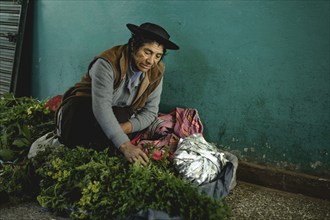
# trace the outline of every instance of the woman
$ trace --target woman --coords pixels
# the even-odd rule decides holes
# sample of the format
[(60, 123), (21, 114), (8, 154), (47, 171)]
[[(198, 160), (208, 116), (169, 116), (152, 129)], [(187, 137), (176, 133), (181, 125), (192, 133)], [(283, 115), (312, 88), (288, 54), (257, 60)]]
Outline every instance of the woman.
[(170, 41), (170, 37), (166, 30), (160, 26), (152, 23), (144, 23), (139, 26), (131, 24), (127, 24), (128, 29), (132, 32), (132, 36), (129, 40), (127, 44), (116, 46), (105, 51), (95, 58), (89, 66), (88, 71), (84, 76), (81, 81), (77, 83), (64, 94), (62, 106), (58, 109), (57, 122), (60, 142), (70, 147), (78, 145), (100, 149), (110, 146), (116, 146), (132, 164), (139, 159), (144, 166), (148, 163), (148, 157), (142, 150), (131, 143), (130, 140), (136, 132), (143, 130), (151, 124), (157, 116), (162, 89), (163, 76), (165, 67), (162, 61), (167, 49), (178, 50), (179, 48), (176, 44)]

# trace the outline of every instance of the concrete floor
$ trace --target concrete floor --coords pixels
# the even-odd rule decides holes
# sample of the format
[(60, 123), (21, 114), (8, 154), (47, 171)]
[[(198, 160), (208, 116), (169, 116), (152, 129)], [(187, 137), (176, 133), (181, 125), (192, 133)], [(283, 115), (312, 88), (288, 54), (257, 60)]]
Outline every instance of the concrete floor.
[[(330, 201), (322, 200), (297, 194), (288, 193), (243, 182), (238, 182), (236, 187), (225, 200), (232, 208), (232, 214), (229, 219), (233, 220), (237, 219), (241, 220), (246, 219), (268, 219), (274, 219), (278, 220), (283, 219), (308, 219), (323, 220), (330, 219)], [(66, 218), (61, 218), (44, 211), (37, 203), (30, 202), (8, 207), (0, 207), (0, 220), (63, 220)]]
[(232, 215), (230, 219), (237, 219), (241, 220), (246, 219), (265, 219), (269, 220), (274, 219), (274, 220), (289, 219), (306, 220), (304, 219), (323, 220), (330, 219), (330, 201), (313, 198), (298, 194), (289, 193), (242, 182), (238, 182), (238, 184), (226, 199), (225, 201), (232, 207)]

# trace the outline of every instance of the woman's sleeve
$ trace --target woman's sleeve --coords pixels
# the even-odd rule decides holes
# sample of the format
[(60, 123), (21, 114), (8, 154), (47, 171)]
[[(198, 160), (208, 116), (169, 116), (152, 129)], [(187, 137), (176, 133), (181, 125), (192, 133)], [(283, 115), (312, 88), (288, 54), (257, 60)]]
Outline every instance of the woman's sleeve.
[(97, 121), (100, 125), (106, 135), (113, 143), (118, 149), (120, 145), (130, 140), (124, 132), (120, 126), (115, 116), (112, 108), (113, 106), (113, 87), (115, 78), (114, 77), (114, 73), (111, 64), (105, 60), (99, 58), (93, 65), (90, 70), (89, 74), (92, 80), (92, 104), (93, 112)]
[(150, 94), (146, 102), (146, 105), (142, 108), (141, 112), (140, 110), (136, 116), (136, 117), (131, 118), (130, 121), (132, 125), (132, 132), (140, 131), (144, 129), (150, 125), (157, 117), (158, 116), (159, 106), (162, 90), (163, 83), (163, 79), (162, 77), (161, 81), (154, 91)]

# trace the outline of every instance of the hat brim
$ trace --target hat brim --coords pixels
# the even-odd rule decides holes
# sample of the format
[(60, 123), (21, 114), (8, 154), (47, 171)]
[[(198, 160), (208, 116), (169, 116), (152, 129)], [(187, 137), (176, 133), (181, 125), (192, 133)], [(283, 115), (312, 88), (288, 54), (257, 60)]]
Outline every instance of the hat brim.
[(147, 30), (142, 28), (139, 26), (132, 24), (126, 24), (127, 27), (133, 34), (146, 36), (152, 38), (150, 39), (155, 39), (158, 43), (162, 44), (167, 49), (174, 50), (178, 50), (179, 48), (180, 47), (171, 41), (167, 39), (166, 39), (159, 35)]

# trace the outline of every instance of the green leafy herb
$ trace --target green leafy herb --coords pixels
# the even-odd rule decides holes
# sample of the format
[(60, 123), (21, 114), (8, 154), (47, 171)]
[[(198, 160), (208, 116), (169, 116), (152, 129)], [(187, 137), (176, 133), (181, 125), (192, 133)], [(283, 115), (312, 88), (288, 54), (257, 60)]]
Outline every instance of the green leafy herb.
[(38, 165), (37, 173), (42, 176), (41, 186), (41, 190), (38, 200), (41, 205), (60, 213), (64, 212), (69, 213), (71, 217), (81, 219), (112, 219), (137, 213), (138, 211), (150, 208), (164, 211), (172, 216), (180, 216), (186, 219), (223, 219), (228, 213), (228, 209), (221, 201), (210, 198), (189, 183), (177, 176), (166, 168), (168, 165), (159, 166), (159, 161), (150, 162), (145, 168), (138, 162), (132, 165), (128, 163), (124, 157), (117, 157), (109, 156), (107, 151), (99, 152), (89, 149), (80, 148), (74, 149), (69, 149), (65, 147), (59, 147), (45, 157), (46, 151), (42, 157), (45, 158), (44, 163)]
[(16, 98), (12, 94), (8, 93), (3, 95), (0, 100), (0, 160), (7, 161), (13, 161), (17, 160), (22, 161), (26, 158), (29, 148), (33, 141), (54, 128), (54, 112), (50, 111), (45, 105), (45, 101), (39, 101), (33, 98), (27, 97)]

